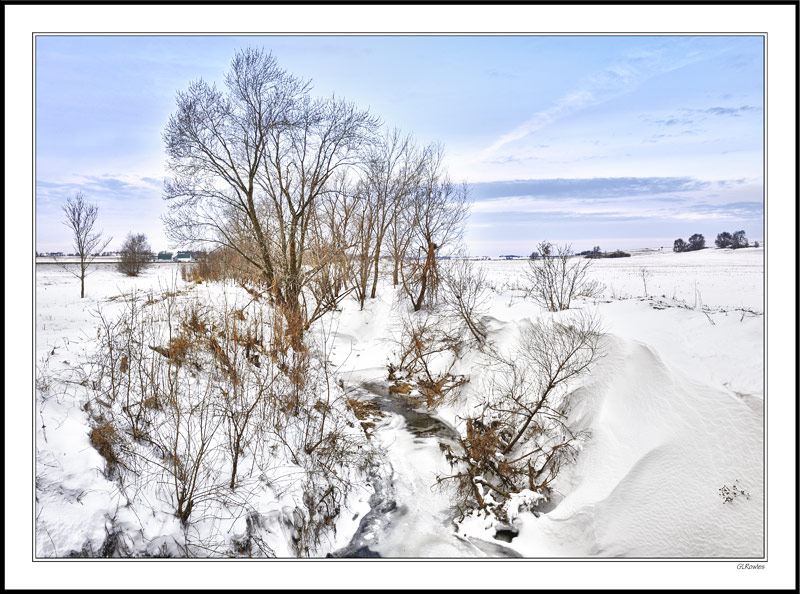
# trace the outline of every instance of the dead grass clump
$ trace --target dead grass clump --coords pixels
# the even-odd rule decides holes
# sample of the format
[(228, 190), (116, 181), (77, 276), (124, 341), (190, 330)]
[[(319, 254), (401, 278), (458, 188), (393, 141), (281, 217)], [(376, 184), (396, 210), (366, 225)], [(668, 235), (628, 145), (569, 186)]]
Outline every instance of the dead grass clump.
[(192, 346), (192, 342), (191, 338), (183, 334), (180, 334), (170, 340), (169, 347), (168, 356), (170, 360), (178, 364), (182, 364), (185, 360), (191, 346)]
[(113, 472), (119, 462), (119, 459), (116, 452), (116, 445), (121, 441), (113, 424), (109, 421), (104, 419), (98, 419), (90, 434), (90, 441), (92, 445), (100, 454), (105, 459), (107, 467), (107, 474)]
[(371, 438), (373, 434), (376, 421), (386, 416), (375, 401), (371, 400), (365, 400), (347, 399), (348, 406), (353, 412), (356, 417), (360, 422), (360, 425), (367, 438)]
[(447, 401), (447, 396), (451, 391), (460, 387), (468, 382), (468, 378), (464, 376), (458, 376), (447, 373), (442, 376), (430, 379), (420, 379), (418, 382), (418, 388), (420, 393), (424, 399), (425, 403), (428, 408), (435, 408)]
[(208, 330), (207, 324), (202, 318), (196, 306), (191, 308), (186, 317), (182, 322), (182, 326), (187, 330), (197, 335), (205, 334)]
[(410, 384), (405, 382), (398, 382), (400, 383), (393, 384), (389, 386), (389, 392), (394, 393), (406, 395), (410, 393), (412, 388)]
[(178, 365), (182, 365), (185, 361), (192, 343), (191, 338), (181, 334), (170, 340), (168, 347), (154, 346), (150, 345), (149, 348), (170, 360)]

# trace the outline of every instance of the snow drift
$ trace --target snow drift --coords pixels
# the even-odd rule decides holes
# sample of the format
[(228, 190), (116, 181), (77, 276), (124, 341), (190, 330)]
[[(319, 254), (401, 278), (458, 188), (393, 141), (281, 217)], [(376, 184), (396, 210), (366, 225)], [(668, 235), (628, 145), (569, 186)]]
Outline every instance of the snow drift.
[[(760, 409), (751, 408), (741, 399), (687, 377), (664, 363), (652, 349), (639, 342), (608, 336), (607, 356), (599, 362), (590, 382), (584, 386), (571, 420), (593, 432), (578, 462), (560, 486), (567, 494), (552, 511), (538, 518), (528, 515), (520, 520), (520, 532), (513, 545), (527, 556), (568, 556), (681, 557), (757, 557), (763, 555), (763, 418)], [(726, 502), (718, 490), (735, 485), (745, 494)]]

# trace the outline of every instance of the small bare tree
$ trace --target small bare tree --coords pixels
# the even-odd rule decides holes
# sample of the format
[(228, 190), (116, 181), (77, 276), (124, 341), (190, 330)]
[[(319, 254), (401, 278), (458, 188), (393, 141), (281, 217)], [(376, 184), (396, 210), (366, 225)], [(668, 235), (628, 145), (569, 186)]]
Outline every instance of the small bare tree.
[(117, 270), (122, 273), (128, 276), (138, 276), (152, 261), (153, 253), (145, 234), (137, 234), (129, 233), (126, 238), (120, 251), (120, 259), (117, 265)]
[(595, 296), (603, 289), (599, 282), (589, 279), (588, 274), (592, 260), (571, 259), (572, 255), (571, 245), (555, 246), (549, 242), (544, 241), (539, 244), (538, 249), (542, 257), (536, 260), (528, 260), (529, 268), (526, 274), (527, 279), (531, 282), (530, 293), (535, 301), (550, 311), (554, 312), (569, 309), (572, 299), (579, 297), (590, 297)]
[(97, 205), (85, 202), (83, 193), (79, 190), (73, 199), (68, 199), (62, 208), (65, 214), (64, 224), (73, 232), (73, 248), (79, 258), (78, 272), (62, 264), (64, 269), (80, 279), (81, 285), (81, 298), (85, 297), (85, 278), (88, 274), (88, 268), (98, 254), (105, 249), (112, 238), (102, 239), (102, 231), (94, 231), (98, 213)]
[(308, 279), (308, 291), (312, 299), (302, 296), (307, 319), (311, 321), (318, 319), (323, 313), (336, 309), (341, 301), (355, 289), (357, 293), (357, 285), (351, 281), (354, 275), (351, 252), (354, 248), (358, 250), (360, 230), (360, 200), (358, 195), (342, 175), (333, 184), (330, 192), (320, 197), (318, 210), (310, 225), (309, 234), (307, 264), (313, 272)]
[(393, 382), (390, 391), (410, 396), (412, 398), (417, 397), (416, 391), (426, 406), (433, 408), (458, 395), (458, 389), (467, 382), (468, 378), (454, 372), (454, 368), (461, 355), (465, 343), (461, 333), (452, 329), (445, 319), (435, 311), (427, 309), (419, 312), (403, 311), (399, 331), (393, 339), (398, 348), (395, 354), (395, 361), (389, 364), (389, 380)]
[(454, 313), (470, 334), (479, 345), (483, 345), (486, 340), (486, 331), (480, 318), (485, 314), (488, 297), (487, 290), (486, 268), (477, 266), (462, 253), (442, 267), (443, 290), (443, 300), (449, 310)]
[(438, 478), (439, 483), (455, 480), (457, 498), (462, 509), (474, 507), (494, 514), (505, 521), (505, 505), (514, 494), (526, 489), (548, 497), (551, 484), (564, 464), (573, 460), (577, 453), (577, 445), (586, 434), (570, 426), (568, 416), (574, 392), (568, 389), (568, 383), (588, 371), (599, 354), (598, 344), (600, 329), (597, 318), (581, 313), (558, 321), (552, 319), (534, 324), (522, 330), (517, 346), (509, 352), (494, 351), (490, 356), (492, 368), (484, 387), (485, 396), (477, 414), (465, 418), (466, 431), (457, 448), (442, 444), (454, 473)]
[(640, 267), (638, 276), (642, 279), (644, 290), (644, 296), (646, 297), (650, 296), (648, 295), (647, 282), (648, 278), (652, 276), (652, 273), (645, 267)]

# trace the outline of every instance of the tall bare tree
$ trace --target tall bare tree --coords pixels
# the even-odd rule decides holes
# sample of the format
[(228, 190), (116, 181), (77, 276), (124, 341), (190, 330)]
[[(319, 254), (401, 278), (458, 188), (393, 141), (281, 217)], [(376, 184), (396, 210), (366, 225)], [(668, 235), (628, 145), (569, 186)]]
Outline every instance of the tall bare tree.
[(417, 149), (410, 135), (402, 135), (398, 129), (387, 130), (373, 146), (367, 158), (363, 187), (365, 198), (364, 205), (368, 220), (371, 239), (369, 243), (371, 252), (368, 258), (371, 268), (371, 281), (370, 299), (376, 296), (379, 267), (384, 242), (388, 232), (400, 209), (409, 203), (418, 185), (428, 156), (427, 151)]
[[(225, 79), (226, 92), (201, 79), (190, 84), (187, 90), (177, 93), (177, 110), (170, 118), (163, 134), (172, 178), (165, 185), (165, 197), (169, 202), (169, 212), (164, 218), (168, 236), (175, 241), (220, 244), (232, 249), (261, 272), (269, 285), (274, 281), (274, 269), (264, 217), (265, 209), (255, 181), (258, 170), (265, 160), (267, 132), (272, 128), (290, 126), (287, 116), (291, 106), (307, 89), (307, 85), (280, 69), (272, 55), (261, 50), (247, 49), (236, 53)], [(247, 231), (248, 244), (238, 235)]]
[(444, 168), (444, 152), (441, 146), (435, 145), (428, 150), (421, 182), (416, 191), (409, 206), (401, 211), (398, 216), (405, 219), (405, 223), (398, 223), (398, 227), (405, 226), (410, 237), (407, 252), (395, 255), (399, 260), (403, 288), (412, 301), (414, 311), (419, 311), (427, 300), (433, 301), (436, 295), (439, 279), (437, 267), (437, 255), (444, 247), (455, 243), (461, 238), (469, 211), (468, 192), (466, 184), (457, 185), (451, 181)]
[(362, 149), (377, 127), (377, 120), (351, 103), (337, 98), (311, 99), (308, 84), (279, 68), (271, 53), (250, 48), (236, 52), (225, 80), (226, 92), (200, 80), (191, 84), (187, 92), (178, 92), (178, 109), (169, 120), (164, 135), (173, 178), (166, 186), (166, 199), (170, 201), (170, 210), (165, 220), (169, 237), (181, 241), (218, 243), (230, 247), (261, 272), (275, 302), (286, 317), (290, 332), (299, 339), (313, 318), (303, 303), (303, 291), (317, 270), (305, 267), (318, 200), (330, 191), (335, 175), (360, 163)]
[(296, 320), (297, 329), (301, 334), (316, 317), (302, 310), (302, 292), (317, 271), (314, 267), (306, 267), (306, 257), (311, 237), (310, 230), (322, 198), (335, 190), (336, 176), (353, 169), (363, 161), (362, 149), (369, 143), (378, 124), (377, 120), (351, 103), (337, 98), (315, 99), (305, 96), (294, 104), (291, 126), (274, 128), (267, 135), (267, 158), (256, 178), (257, 185), (269, 201), (273, 239), (272, 247), (276, 262), (274, 294), (285, 315)]
[(79, 266), (77, 271), (63, 264), (63, 268), (81, 280), (81, 298), (85, 297), (85, 278), (88, 274), (88, 268), (98, 254), (105, 249), (112, 238), (102, 239), (102, 231), (95, 231), (98, 209), (97, 205), (85, 202), (83, 193), (79, 190), (73, 199), (68, 199), (62, 208), (65, 214), (64, 224), (73, 232), (73, 248), (79, 258)]

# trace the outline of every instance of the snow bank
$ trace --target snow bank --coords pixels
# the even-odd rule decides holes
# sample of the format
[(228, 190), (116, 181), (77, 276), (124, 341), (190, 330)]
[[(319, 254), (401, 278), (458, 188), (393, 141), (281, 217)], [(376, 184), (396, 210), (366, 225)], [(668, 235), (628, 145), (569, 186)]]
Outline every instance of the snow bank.
[[(592, 436), (567, 480), (559, 484), (566, 494), (553, 511), (536, 518), (527, 515), (519, 523), (520, 533), (512, 545), (526, 556), (590, 556), (661, 557), (757, 557), (763, 555), (763, 418), (760, 411), (722, 390), (692, 380), (666, 365), (651, 348), (639, 342), (609, 337), (606, 356), (581, 391), (580, 403), (571, 417), (576, 424), (590, 428)], [(735, 483), (748, 494), (725, 504), (718, 489)]]

